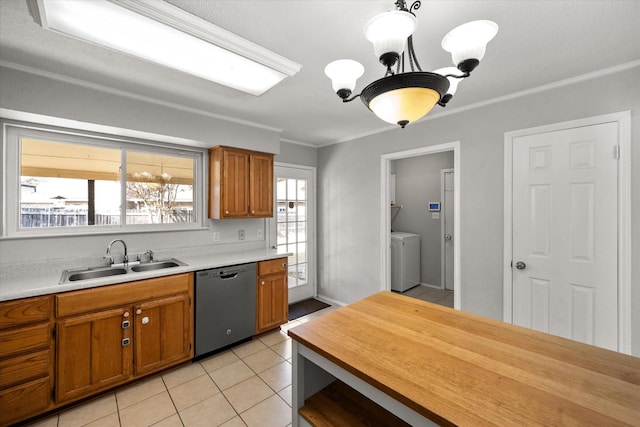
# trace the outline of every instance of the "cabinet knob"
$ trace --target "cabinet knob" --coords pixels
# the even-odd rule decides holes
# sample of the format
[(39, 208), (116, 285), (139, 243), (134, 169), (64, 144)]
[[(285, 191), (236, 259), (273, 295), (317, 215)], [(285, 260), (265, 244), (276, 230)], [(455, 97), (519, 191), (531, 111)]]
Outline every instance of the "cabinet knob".
[(137, 309), (136, 312), (137, 315), (139, 315), (143, 312), (142, 311), (141, 309)]
[(227, 209), (224, 213), (226, 214), (224, 215), (228, 215), (229, 213), (229, 212)]
[(283, 263), (282, 267), (283, 266), (285, 269), (287, 267), (287, 263)]
[(261, 281), (261, 285), (264, 285), (265, 283), (265, 281)]
[(251, 213), (254, 214), (255, 214), (255, 210), (251, 210)]
[(126, 318), (130, 316), (128, 315), (130, 315), (128, 311), (127, 311), (123, 313), (123, 317)]

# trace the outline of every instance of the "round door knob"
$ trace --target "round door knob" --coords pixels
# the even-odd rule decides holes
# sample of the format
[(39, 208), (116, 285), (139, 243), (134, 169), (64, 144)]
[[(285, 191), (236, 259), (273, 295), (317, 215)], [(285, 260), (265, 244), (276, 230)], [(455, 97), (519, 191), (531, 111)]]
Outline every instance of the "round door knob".
[(526, 264), (524, 262), (520, 261), (517, 261), (515, 265), (518, 270), (522, 270), (526, 269)]

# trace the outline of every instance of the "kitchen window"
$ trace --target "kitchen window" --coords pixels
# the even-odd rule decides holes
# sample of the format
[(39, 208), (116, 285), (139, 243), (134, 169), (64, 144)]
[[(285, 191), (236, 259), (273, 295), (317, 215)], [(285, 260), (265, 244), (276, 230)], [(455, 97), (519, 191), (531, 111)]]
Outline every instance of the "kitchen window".
[(126, 139), (119, 137), (5, 124), (4, 133), (5, 172), (3, 179), (5, 183), (3, 236), (17, 236), (106, 232), (170, 230), (201, 227), (203, 215), (197, 208), (203, 205), (200, 185), (204, 161), (203, 150), (189, 148), (177, 148), (159, 143)]

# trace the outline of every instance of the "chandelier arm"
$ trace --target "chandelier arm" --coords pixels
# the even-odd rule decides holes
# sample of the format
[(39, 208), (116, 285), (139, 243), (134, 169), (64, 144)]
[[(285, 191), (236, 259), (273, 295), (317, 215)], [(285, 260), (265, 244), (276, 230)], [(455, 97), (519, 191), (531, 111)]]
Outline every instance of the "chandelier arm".
[(466, 78), (470, 76), (470, 73), (468, 72), (465, 73), (461, 75), (457, 75), (451, 74), (444, 75), (444, 77), (448, 78), (449, 77), (460, 79)]
[(412, 36), (409, 36), (407, 42), (407, 46), (408, 54), (410, 62), (411, 70), (415, 71), (414, 67), (414, 63), (415, 63), (415, 67), (419, 71), (423, 71), (417, 59), (413, 45), (413, 41)]
[(357, 98), (361, 96), (361, 94), (357, 94), (350, 98), (343, 98), (342, 101), (344, 103), (350, 102)]

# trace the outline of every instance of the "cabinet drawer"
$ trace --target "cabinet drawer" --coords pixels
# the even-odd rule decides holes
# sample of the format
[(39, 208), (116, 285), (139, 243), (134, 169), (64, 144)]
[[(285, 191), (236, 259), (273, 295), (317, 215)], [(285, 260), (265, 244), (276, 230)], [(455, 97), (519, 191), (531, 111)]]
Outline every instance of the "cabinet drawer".
[(50, 316), (50, 296), (44, 296), (5, 302), (0, 303), (0, 329), (2, 329), (35, 322), (49, 320)]
[(28, 418), (44, 411), (49, 408), (51, 392), (49, 378), (43, 378), (5, 390), (0, 391), (0, 425), (6, 425), (10, 423)]
[(272, 260), (262, 261), (258, 263), (258, 276), (269, 275), (267, 274), (286, 273), (287, 271), (287, 258), (285, 257), (283, 258), (274, 259)]
[(148, 300), (180, 293), (189, 292), (193, 279), (193, 273), (186, 273), (121, 284), (64, 293), (56, 296), (56, 315), (60, 317), (96, 311), (108, 308), (126, 305), (132, 302)]
[(51, 334), (50, 329), (50, 324), (43, 324), (0, 331), (0, 358), (3, 358), (18, 354), (45, 348), (49, 346)]
[(49, 349), (35, 353), (19, 356), (13, 358), (0, 361), (0, 388), (6, 387), (30, 380), (49, 376), (51, 358)]

